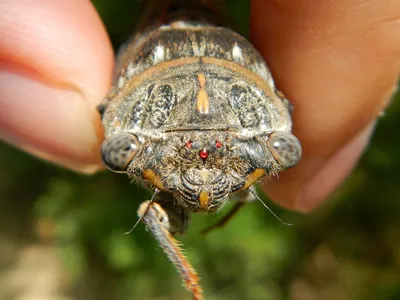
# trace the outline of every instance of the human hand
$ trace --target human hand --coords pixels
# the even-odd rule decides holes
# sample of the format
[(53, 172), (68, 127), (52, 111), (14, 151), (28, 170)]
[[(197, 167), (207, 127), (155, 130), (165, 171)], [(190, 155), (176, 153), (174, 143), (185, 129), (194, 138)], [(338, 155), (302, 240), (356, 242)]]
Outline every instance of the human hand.
[(400, 69), (400, 1), (356, 0), (322, 1), (300, 0), (292, 1), (261, 0), (252, 2), (252, 32), (257, 47), (266, 59), (278, 86), (295, 106), (293, 118), (294, 132), (303, 145), (303, 156), (298, 166), (280, 174), (278, 181), (264, 186), (266, 191), (271, 198), (284, 206), (302, 211), (308, 211), (316, 206), (328, 196), (349, 174), (368, 143), (376, 119), (387, 105), (395, 89)]
[(110, 85), (114, 55), (105, 29), (90, 1), (75, 0), (63, 1), (44, 0), (40, 1), (30, 0), (2, 0), (0, 4), (0, 35), (2, 39), (0, 46), (1, 69), (0, 74), (0, 136), (14, 145), (38, 156), (69, 168), (89, 173), (100, 169), (99, 147), (103, 138), (99, 116), (95, 108), (107, 92)]
[[(294, 1), (253, 0), (251, 19), (253, 41), (265, 57), (279, 87), (295, 106), (294, 117), (294, 131), (303, 144), (303, 158), (298, 166), (280, 174), (280, 179), (266, 185), (265, 189), (273, 200), (289, 208), (307, 211), (319, 204), (336, 188), (349, 173), (368, 142), (375, 119), (388, 103), (398, 77), (400, 64), (400, 1), (356, 0), (325, 1), (317, 4), (313, 1), (301, 0)], [(98, 114), (95, 107), (106, 93), (110, 83), (113, 65), (112, 49), (104, 28), (90, 1), (75, 0), (54, 2), (50, 0), (3, 0), (0, 4), (0, 33), (3, 38), (0, 48), (1, 61), (0, 82), (0, 136), (16, 146), (36, 155), (69, 168), (89, 173), (100, 169), (99, 146), (103, 138)]]

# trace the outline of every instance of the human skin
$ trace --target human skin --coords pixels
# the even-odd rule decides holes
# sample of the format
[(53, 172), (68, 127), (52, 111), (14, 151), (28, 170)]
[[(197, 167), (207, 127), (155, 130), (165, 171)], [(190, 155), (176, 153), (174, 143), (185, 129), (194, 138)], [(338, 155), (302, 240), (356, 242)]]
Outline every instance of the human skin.
[[(303, 145), (303, 158), (298, 166), (279, 175), (279, 179), (264, 185), (264, 189), (274, 201), (288, 208), (301, 211), (309, 211), (319, 205), (349, 174), (367, 145), (377, 117), (386, 107), (395, 88), (400, 68), (400, 0), (348, 0), (326, 1), (300, 0), (253, 0), (251, 6), (251, 26), (252, 40), (265, 58), (279, 87), (294, 105), (294, 132)], [(68, 168), (89, 174), (101, 170), (99, 147), (103, 138), (101, 123), (95, 107), (102, 99), (110, 86), (114, 56), (105, 28), (89, 0), (54, 1), (50, 0), (1, 0), (0, 5), (0, 37), (0, 137), (8, 142), (37, 156)]]

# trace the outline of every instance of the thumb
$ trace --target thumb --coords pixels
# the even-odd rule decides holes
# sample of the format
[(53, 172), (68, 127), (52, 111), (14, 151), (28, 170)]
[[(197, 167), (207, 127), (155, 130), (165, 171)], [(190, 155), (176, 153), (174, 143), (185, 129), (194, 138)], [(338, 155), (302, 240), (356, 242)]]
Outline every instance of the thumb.
[(95, 107), (105, 94), (110, 83), (113, 58), (112, 49), (102, 23), (90, 1), (75, 0), (61, 1), (43, 0), (39, 2), (34, 0), (5, 0), (0, 2), (0, 34), (3, 39), (0, 48), (0, 136), (14, 145), (38, 156), (67, 167), (89, 172), (99, 168), (100, 162), (98, 151), (102, 136), (102, 129)]

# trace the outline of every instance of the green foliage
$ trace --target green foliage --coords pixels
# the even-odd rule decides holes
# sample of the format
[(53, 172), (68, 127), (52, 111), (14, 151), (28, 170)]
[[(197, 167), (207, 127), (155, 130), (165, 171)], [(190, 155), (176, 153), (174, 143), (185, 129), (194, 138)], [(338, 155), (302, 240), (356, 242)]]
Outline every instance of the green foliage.
[[(207, 299), (277, 299), (344, 299), (383, 300), (400, 299), (400, 141), (397, 137), (400, 126), (400, 103), (396, 100), (381, 120), (372, 143), (354, 174), (326, 205), (309, 215), (303, 216), (288, 212), (268, 203), (284, 220), (294, 223), (291, 227), (282, 225), (258, 203), (250, 204), (225, 228), (204, 236), (199, 235), (200, 230), (216, 221), (227, 209), (217, 215), (195, 215), (188, 235), (181, 238), (189, 257), (201, 276)], [(179, 277), (151, 236), (139, 225), (130, 235), (123, 235), (137, 220), (136, 211), (140, 203), (150, 197), (149, 192), (129, 182), (125, 176), (106, 172), (93, 176), (84, 176), (47, 164), (3, 144), (0, 148), (0, 205), (2, 213), (2, 231), (28, 235), (33, 232), (32, 224), (45, 224), (50, 239), (56, 243), (69, 274), (71, 293), (81, 300), (102, 299), (124, 300), (129, 299), (188, 299), (187, 293), (181, 288)], [(116, 45), (121, 43), (137, 13), (137, 2), (130, 0), (94, 1)], [(248, 2), (230, 0), (231, 7), (243, 26), (247, 23)]]

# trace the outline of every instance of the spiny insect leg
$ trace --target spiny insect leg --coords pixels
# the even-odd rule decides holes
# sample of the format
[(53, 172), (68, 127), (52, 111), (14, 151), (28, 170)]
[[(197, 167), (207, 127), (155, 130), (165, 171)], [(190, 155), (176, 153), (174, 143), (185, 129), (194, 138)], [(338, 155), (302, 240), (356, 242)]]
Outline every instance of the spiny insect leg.
[(175, 221), (178, 217), (171, 214), (176, 213), (181, 214), (181, 210), (172, 211), (170, 208), (166, 210), (157, 202), (146, 201), (139, 206), (138, 213), (139, 216), (153, 235), (171, 262), (173, 263), (181, 277), (183, 284), (188, 291), (192, 293), (194, 300), (203, 300), (202, 289), (199, 283), (199, 278), (191, 265), (182, 251), (180, 243), (175, 239), (171, 233), (171, 231), (175, 233), (174, 227), (170, 222), (173, 218)]

